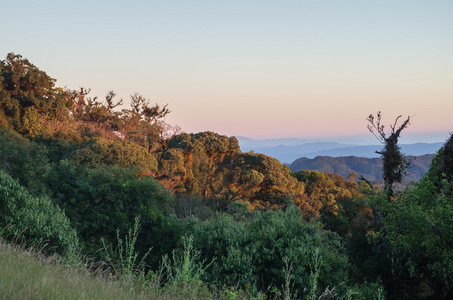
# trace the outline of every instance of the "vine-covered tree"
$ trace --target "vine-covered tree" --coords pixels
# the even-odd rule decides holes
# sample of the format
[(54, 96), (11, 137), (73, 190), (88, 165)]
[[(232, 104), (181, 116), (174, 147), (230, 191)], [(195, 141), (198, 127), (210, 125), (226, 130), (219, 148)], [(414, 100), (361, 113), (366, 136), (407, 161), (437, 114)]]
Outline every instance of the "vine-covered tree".
[(398, 201), (389, 202), (383, 197), (376, 196), (374, 200), (379, 205), (382, 216), (382, 226), (372, 239), (373, 243), (377, 245), (375, 253), (381, 253), (383, 258), (381, 265), (388, 267), (387, 277), (383, 282), (389, 292), (389, 299), (439, 299), (453, 299), (453, 196), (451, 192), (453, 188), (453, 182), (451, 174), (444, 173), (452, 168), (451, 164), (453, 155), (451, 148), (453, 138), (451, 137), (434, 157), (430, 169), (423, 179), (404, 191)]
[(407, 164), (408, 164), (404, 158), (403, 154), (400, 152), (400, 148), (397, 143), (401, 133), (401, 131), (409, 125), (410, 117), (408, 116), (406, 120), (397, 128), (398, 120), (402, 117), (401, 115), (396, 118), (394, 125), (390, 125), (391, 130), (391, 134), (386, 134), (384, 130), (384, 125), (381, 124), (381, 113), (380, 110), (377, 114), (376, 118), (371, 113), (366, 120), (371, 124), (367, 126), (370, 132), (374, 134), (379, 141), (384, 144), (384, 150), (375, 152), (382, 155), (383, 163), (383, 169), (384, 189), (387, 193), (389, 201), (394, 195), (394, 183), (398, 183), (401, 182), (404, 175)]

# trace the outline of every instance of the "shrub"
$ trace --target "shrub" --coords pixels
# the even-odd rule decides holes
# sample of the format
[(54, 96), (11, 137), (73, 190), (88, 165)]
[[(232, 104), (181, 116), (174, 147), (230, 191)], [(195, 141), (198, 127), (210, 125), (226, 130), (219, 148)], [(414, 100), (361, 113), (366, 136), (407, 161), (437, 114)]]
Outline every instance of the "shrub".
[(255, 213), (251, 219), (236, 219), (230, 215), (223, 214), (199, 224), (194, 228), (194, 246), (201, 251), (203, 258), (209, 261), (217, 257), (205, 274), (206, 281), (220, 288), (224, 285), (238, 287), (256, 294), (260, 291), (268, 291), (275, 288), (280, 289), (283, 283), (287, 281), (288, 271), (291, 270), (291, 278), (294, 290), (298, 290), (299, 294), (308, 293), (314, 285), (318, 287), (313, 294), (323, 290), (329, 286), (336, 286), (347, 281), (347, 272), (348, 262), (340, 239), (337, 234), (322, 230), (319, 223), (304, 221), (297, 207), (290, 205), (286, 211), (267, 211), (263, 213)]
[(77, 165), (84, 165), (88, 167), (109, 166), (115, 165), (120, 167), (133, 168), (138, 168), (142, 174), (155, 174), (157, 171), (157, 161), (155, 157), (149, 153), (148, 153), (146, 149), (136, 144), (123, 140), (110, 140), (102, 138), (94, 138), (88, 142), (81, 148), (77, 150), (72, 158), (73, 163)]
[(60, 254), (75, 255), (78, 250), (78, 241), (76, 231), (70, 225), (69, 220), (64, 213), (58, 206), (53, 204), (50, 199), (43, 197), (34, 197), (30, 195), (28, 191), (9, 175), (0, 170), (0, 227), (6, 237), (18, 239), (28, 244), (32, 245), (36, 244), (42, 246), (47, 243), (47, 248)]
[(122, 236), (127, 233), (129, 229), (134, 227), (134, 221), (137, 216), (141, 219), (142, 230), (137, 241), (137, 250), (142, 254), (146, 253), (149, 248), (153, 248), (153, 253), (158, 253), (160, 259), (161, 251), (168, 253), (175, 245), (179, 237), (177, 220), (168, 214), (168, 204), (172, 196), (165, 188), (152, 178), (148, 176), (138, 177), (136, 169), (124, 168), (113, 166), (103, 166), (90, 169), (82, 166), (76, 167), (66, 160), (62, 160), (59, 164), (53, 166), (46, 177), (46, 181), (52, 198), (66, 213), (84, 241), (87, 252), (93, 254), (102, 247), (100, 238), (105, 238), (107, 244), (116, 244), (117, 228)]
[(7, 130), (0, 130), (0, 169), (11, 175), (14, 179), (18, 179), (21, 185), (29, 189), (30, 192), (34, 194), (38, 194), (42, 193), (42, 178), (48, 168), (48, 161), (46, 148), (30, 141), (18, 134)]

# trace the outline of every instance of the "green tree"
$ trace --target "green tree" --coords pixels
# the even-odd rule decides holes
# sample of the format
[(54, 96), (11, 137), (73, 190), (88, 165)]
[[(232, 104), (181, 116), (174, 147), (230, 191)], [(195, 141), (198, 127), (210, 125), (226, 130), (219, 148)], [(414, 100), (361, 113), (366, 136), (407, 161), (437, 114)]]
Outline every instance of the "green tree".
[(447, 190), (448, 186), (444, 183), (451, 183), (453, 180), (453, 133), (447, 140), (443, 146), (434, 157), (429, 170), (425, 177), (433, 182), (437, 190), (437, 192), (442, 193), (449, 195), (453, 194), (453, 190)]
[[(252, 193), (246, 201), (250, 204), (252, 208), (282, 208), (291, 203), (299, 204), (302, 199), (304, 190), (304, 185), (292, 176), (288, 167), (281, 164), (278, 160), (262, 154), (249, 153), (245, 153), (238, 156), (239, 169), (240, 183), (246, 187), (244, 190), (239, 187), (239, 192), (244, 191), (248, 193), (252, 190)], [(263, 179), (256, 181), (257, 177), (253, 176), (256, 185), (250, 186), (251, 182), (248, 182), (248, 174), (244, 170), (253, 170), (263, 175)], [(235, 196), (241, 196), (240, 193)]]
[(21, 118), (26, 113), (26, 109), (32, 107), (39, 113), (46, 113), (51, 109), (53, 100), (55, 96), (54, 89), (55, 80), (32, 64), (26, 59), (21, 56), (10, 52), (5, 60), (0, 61), (0, 107), (3, 108), (3, 113), (17, 130), (25, 124), (21, 123), (30, 119), (26, 117), (22, 122)]

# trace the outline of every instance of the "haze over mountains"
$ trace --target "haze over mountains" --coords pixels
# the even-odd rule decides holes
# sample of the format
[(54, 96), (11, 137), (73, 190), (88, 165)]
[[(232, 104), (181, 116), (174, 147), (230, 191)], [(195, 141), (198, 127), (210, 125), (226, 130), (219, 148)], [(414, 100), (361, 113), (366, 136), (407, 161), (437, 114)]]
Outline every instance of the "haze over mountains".
[[(375, 152), (381, 150), (383, 146), (379, 144), (373, 145), (363, 145), (335, 142), (322, 142), (314, 140), (298, 139), (279, 139), (255, 140), (243, 137), (237, 137), (242, 151), (247, 152), (252, 150), (257, 153), (261, 153), (278, 159), (280, 162), (288, 165), (294, 162), (295, 160), (303, 157), (308, 158), (314, 158), (318, 156), (343, 157), (348, 156), (353, 156), (367, 158), (378, 158), (380, 155)], [(443, 146), (444, 142), (426, 143), (402, 144), (401, 147), (402, 153), (409, 156), (419, 156), (427, 154), (433, 154)]]
[[(338, 157), (322, 156), (318, 156), (312, 159), (303, 157), (298, 159), (288, 166), (292, 172), (297, 172), (303, 170), (314, 170), (318, 171), (338, 174), (346, 178), (352, 173), (357, 173), (358, 177), (362, 177), (373, 183), (375, 185), (379, 185), (383, 183), (382, 174), (382, 162), (381, 158), (368, 158), (352, 156)], [(405, 158), (409, 163), (407, 169), (407, 173), (403, 180), (403, 186), (412, 181), (419, 181), (426, 173), (429, 169), (434, 154), (427, 154), (419, 156), (410, 156)]]

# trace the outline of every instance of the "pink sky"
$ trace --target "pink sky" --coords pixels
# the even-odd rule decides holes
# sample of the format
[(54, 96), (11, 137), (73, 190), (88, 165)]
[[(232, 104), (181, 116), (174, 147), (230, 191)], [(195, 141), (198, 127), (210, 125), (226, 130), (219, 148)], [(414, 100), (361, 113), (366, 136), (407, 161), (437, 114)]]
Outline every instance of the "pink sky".
[(0, 20), (0, 28), (9, 28), (2, 33), (0, 52), (3, 60), (9, 52), (21, 54), (57, 80), (57, 85), (77, 89), (82, 86), (92, 88), (92, 95), (102, 97), (112, 89), (127, 102), (129, 95), (138, 92), (155, 103), (168, 104), (172, 112), (166, 121), (179, 126), (186, 132), (213, 131), (223, 134), (260, 138), (322, 138), (368, 134), (365, 117), (380, 110), (388, 127), (399, 114), (412, 117), (411, 125), (404, 133), (426, 140), (436, 132), (447, 135), (453, 131), (453, 38), (453, 1), (333, 1), (138, 1), (20, 1), (3, 2), (2, 9), (7, 12)]

